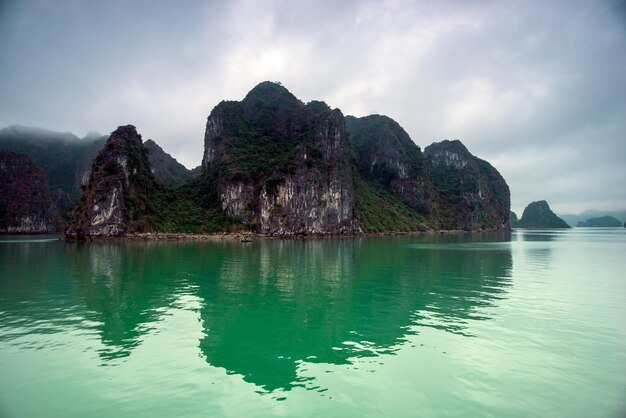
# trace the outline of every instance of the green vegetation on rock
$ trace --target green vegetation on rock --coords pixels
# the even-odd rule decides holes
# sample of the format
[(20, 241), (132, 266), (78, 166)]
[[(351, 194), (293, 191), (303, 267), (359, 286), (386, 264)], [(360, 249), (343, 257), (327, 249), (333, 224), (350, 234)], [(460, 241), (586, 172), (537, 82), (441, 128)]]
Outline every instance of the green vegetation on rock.
[(425, 231), (437, 228), (429, 222), (420, 214), (410, 207), (399, 198), (380, 186), (356, 177), (355, 182), (355, 190), (357, 201), (357, 216), (361, 221), (364, 232), (400, 232)]
[(134, 127), (129, 125), (120, 127), (113, 133), (94, 161), (94, 171), (82, 197), (72, 212), (67, 235), (77, 238), (102, 235), (118, 235), (139, 232), (185, 232), (189, 233), (212, 232), (225, 229), (233, 222), (214, 205), (208, 204), (201, 195), (203, 183), (199, 180), (178, 188), (159, 183), (151, 172), (147, 151)]
[(165, 184), (173, 186), (181, 185), (196, 177), (200, 173), (189, 170), (169, 154), (164, 151), (157, 143), (150, 139), (144, 142), (143, 144), (147, 151), (151, 171), (157, 180)]
[(223, 101), (213, 109), (207, 120), (202, 173), (191, 180), (183, 180), (190, 173), (150, 140), (144, 144), (133, 126), (122, 126), (113, 133), (94, 161), (91, 176), (80, 201), (73, 211), (68, 236), (120, 235), (136, 232), (208, 232), (246, 230), (276, 234), (350, 234), (362, 232), (403, 232), (448, 229), (473, 231), (478, 230), (509, 229), (509, 187), (494, 167), (471, 154), (460, 141), (444, 141), (430, 145), (423, 153), (399, 124), (386, 116), (374, 115), (361, 118), (347, 117), (319, 100), (304, 104), (279, 83), (263, 82), (251, 90), (242, 101)]
[(563, 220), (554, 214), (545, 200), (530, 203), (524, 210), (522, 217), (519, 221), (518, 226), (520, 228), (570, 228), (570, 226)]

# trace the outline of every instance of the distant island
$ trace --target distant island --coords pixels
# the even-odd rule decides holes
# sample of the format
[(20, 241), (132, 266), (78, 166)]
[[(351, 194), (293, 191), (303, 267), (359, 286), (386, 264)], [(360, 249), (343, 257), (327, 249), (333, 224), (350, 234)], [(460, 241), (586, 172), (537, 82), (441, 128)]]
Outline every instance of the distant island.
[(622, 227), (622, 223), (617, 219), (611, 216), (603, 216), (599, 217), (591, 218), (585, 221), (579, 221), (576, 226), (579, 227)]
[(515, 228), (571, 228), (566, 222), (555, 214), (551, 209), (549, 205), (545, 200), (531, 202), (524, 210), (521, 219), (517, 220), (517, 215), (512, 211), (510, 215), (511, 221), (511, 226)]
[[(152, 139), (144, 142), (133, 125), (121, 126), (107, 137), (95, 134), (83, 141), (65, 134), (55, 144), (69, 144), (67, 155), (60, 155), (52, 161), (46, 158), (49, 153), (58, 153), (58, 148), (42, 141), (18, 142), (7, 140), (7, 130), (0, 131), (0, 149), (16, 148), (47, 175), (51, 187), (73, 208), (70, 212), (59, 210), (59, 225), (63, 225), (68, 237), (80, 239), (104, 236), (120, 236), (142, 232), (212, 233), (246, 231), (276, 235), (345, 234), (453, 230), (470, 231), (510, 229), (510, 193), (507, 183), (493, 166), (471, 154), (460, 141), (441, 141), (421, 150), (398, 123), (385, 116), (349, 117), (319, 101), (301, 102), (279, 83), (263, 82), (250, 91), (242, 101), (224, 101), (217, 105), (208, 117), (204, 141), (205, 149), (201, 167), (189, 171), (167, 154)], [(21, 212), (1, 210), (3, 231), (20, 221)], [(12, 207), (12, 197), (4, 195), (0, 201), (0, 207)]]

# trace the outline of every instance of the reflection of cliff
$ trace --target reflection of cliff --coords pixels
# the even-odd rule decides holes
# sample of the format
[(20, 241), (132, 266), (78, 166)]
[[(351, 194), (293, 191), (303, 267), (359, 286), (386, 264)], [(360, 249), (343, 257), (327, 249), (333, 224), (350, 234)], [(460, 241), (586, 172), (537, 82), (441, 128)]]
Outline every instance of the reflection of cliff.
[(176, 250), (166, 243), (151, 245), (144, 243), (101, 243), (89, 245), (71, 245), (70, 257), (71, 275), (78, 284), (80, 294), (86, 305), (85, 319), (93, 322), (93, 328), (98, 332), (105, 347), (99, 354), (104, 361), (127, 356), (139, 344), (142, 336), (150, 330), (150, 324), (158, 320), (160, 315), (159, 308), (166, 307), (175, 299), (180, 282), (176, 277)]
[(425, 307), (415, 313), (415, 324), (422, 326), (429, 326), (451, 332), (468, 335), (467, 324), (469, 320), (481, 320), (490, 318), (485, 308), (495, 306), (499, 300), (505, 297), (509, 286), (512, 267), (512, 260), (509, 231), (496, 234), (490, 234), (488, 238), (496, 242), (485, 242), (480, 235), (468, 235), (441, 237), (434, 237), (435, 243), (419, 244), (412, 247), (418, 251), (419, 275), (430, 279), (421, 290), (424, 297)]
[[(72, 291), (70, 287), (57, 277), (64, 277), (67, 273), (66, 265), (59, 265), (58, 260), (62, 259), (65, 255), (64, 247), (54, 242), (54, 238), (30, 237), (22, 236), (17, 243), (0, 243), (0, 308), (2, 312), (0, 316), (0, 341), (28, 334), (30, 330), (36, 327), (40, 330), (51, 330), (58, 326), (73, 325), (69, 318), (81, 314), (65, 296)], [(16, 324), (18, 332), (14, 335), (5, 334), (5, 325)], [(63, 314), (58, 316), (53, 313)]]
[(269, 390), (304, 385), (297, 375), (297, 365), (301, 360), (340, 364), (349, 362), (352, 357), (371, 356), (383, 352), (393, 352), (414, 324), (439, 327), (451, 332), (465, 333), (466, 321), (490, 318), (484, 308), (495, 304), (505, 293), (512, 265), (509, 243), (456, 243), (441, 246), (440, 237), (425, 238), (424, 246), (410, 245), (415, 239), (316, 240), (306, 241), (259, 241), (243, 250), (231, 253), (197, 282), (197, 295), (204, 301), (201, 313), (205, 334), (199, 346), (210, 365), (221, 367)]
[[(248, 245), (234, 241), (214, 242), (124, 242), (84, 245), (59, 243), (44, 247), (39, 244), (0, 247), (0, 261), (6, 268), (0, 275), (0, 302), (5, 312), (0, 318), (0, 324), (16, 324), (13, 328), (29, 330), (22, 323), (51, 328), (49, 333), (64, 332), (73, 327), (97, 334), (104, 347), (98, 354), (104, 362), (130, 355), (182, 295), (192, 295), (201, 301), (199, 312), (204, 334), (198, 343), (192, 336), (187, 344), (199, 344), (201, 354), (211, 366), (219, 367), (267, 390), (286, 389), (306, 384), (298, 371), (302, 361), (341, 364), (349, 363), (353, 358), (395, 352), (408, 334), (418, 332), (423, 325), (465, 335), (471, 334), (470, 321), (490, 319), (490, 307), (506, 296), (512, 265), (508, 234), (500, 234), (495, 242), (482, 242), (479, 235), (312, 240), (258, 240)], [(30, 277), (23, 283), (15, 283), (11, 277)], [(31, 263), (36, 253), (38, 263)], [(4, 335), (0, 340), (14, 338)]]
[(552, 245), (546, 244), (557, 239), (562, 239), (563, 234), (561, 231), (519, 230), (516, 230), (515, 234), (518, 241), (522, 241), (524, 250), (525, 262), (529, 265), (545, 268), (550, 264), (552, 256)]

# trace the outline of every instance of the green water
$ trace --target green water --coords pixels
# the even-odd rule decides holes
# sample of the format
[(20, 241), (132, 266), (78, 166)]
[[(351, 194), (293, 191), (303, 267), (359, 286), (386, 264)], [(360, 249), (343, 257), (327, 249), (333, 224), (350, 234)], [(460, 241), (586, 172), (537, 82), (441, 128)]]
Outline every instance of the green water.
[(136, 242), (77, 245), (42, 237), (5, 237), (0, 240), (0, 417), (191, 417), (302, 416), (313, 417), (494, 416), (589, 417), (622, 416), (626, 411), (626, 230), (585, 228), (568, 231), (519, 231), (511, 234), (309, 240), (257, 240), (248, 244), (237, 242)]

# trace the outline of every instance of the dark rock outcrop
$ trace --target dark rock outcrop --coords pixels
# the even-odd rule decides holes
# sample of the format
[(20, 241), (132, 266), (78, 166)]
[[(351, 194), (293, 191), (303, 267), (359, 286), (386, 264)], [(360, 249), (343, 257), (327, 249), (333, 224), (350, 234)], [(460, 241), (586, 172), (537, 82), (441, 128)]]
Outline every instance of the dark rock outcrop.
[(223, 102), (214, 108), (207, 120), (203, 166), (216, 186), (216, 197), (227, 214), (253, 229), (264, 233), (299, 234), (354, 233), (361, 230), (355, 215), (355, 200), (349, 147), (343, 114), (338, 109), (332, 110), (320, 101), (305, 105), (278, 83), (264, 82), (255, 87), (241, 102)]
[(433, 143), (425, 149), (424, 156), (426, 163), (425, 174), (432, 183), (435, 191), (432, 213), (441, 229), (479, 230), (490, 229), (510, 229), (510, 193), (508, 185), (496, 169), (487, 162), (472, 155), (459, 140), (451, 141), (445, 140), (438, 143)]
[(49, 233), (59, 231), (59, 221), (55, 207), (49, 193), (47, 178), (43, 171), (36, 166), (29, 157), (11, 152), (0, 152), (0, 208), (0, 233)]
[(423, 153), (399, 124), (385, 116), (373, 115), (362, 118), (347, 117), (346, 122), (356, 159), (359, 175), (367, 182), (377, 184), (394, 195), (425, 219), (425, 223), (436, 229), (459, 229), (466, 230), (509, 229), (510, 192), (505, 181), (490, 164), (473, 156), (459, 141), (445, 141), (431, 145)]
[(197, 181), (175, 188), (158, 181), (152, 173), (148, 156), (148, 152), (134, 126), (121, 126), (111, 134), (104, 147), (98, 154), (93, 162), (90, 176), (80, 200), (71, 211), (66, 234), (67, 238), (76, 240), (125, 235), (143, 232), (172, 232), (193, 233), (227, 231), (233, 221), (224, 216), (207, 197), (211, 194), (209, 185)]
[(104, 147), (94, 160), (89, 180), (80, 201), (72, 211), (66, 235), (73, 238), (82, 238), (92, 236), (114, 236), (140, 229), (139, 221), (146, 210), (146, 195), (152, 192), (156, 181), (151, 173), (146, 150), (143, 146), (141, 137), (132, 125), (120, 126), (108, 139)]
[(524, 210), (522, 217), (519, 222), (519, 228), (570, 228), (570, 226), (562, 219), (557, 216), (550, 208), (548, 204), (545, 200), (541, 200), (529, 204)]
[(432, 199), (432, 187), (423, 174), (423, 156), (420, 148), (411, 139), (404, 129), (395, 121), (387, 116), (379, 115), (371, 115), (360, 118), (346, 116), (346, 127), (350, 137), (350, 142), (354, 150), (359, 174), (364, 180), (375, 182), (387, 189), (400, 198), (411, 207), (425, 213)]
[(578, 222), (577, 227), (620, 227), (622, 226), (621, 222), (617, 219), (611, 216), (603, 216), (599, 217), (591, 218), (584, 222)]
[(187, 182), (191, 180), (195, 177), (200, 174), (198, 170), (189, 170), (169, 154), (164, 151), (157, 143), (150, 139), (144, 142), (144, 146), (147, 151), (151, 170), (156, 179), (165, 184), (176, 186)]
[(515, 228), (518, 227), (519, 223), (519, 220), (516, 213), (512, 211), (510, 213), (510, 226), (511, 228)]

